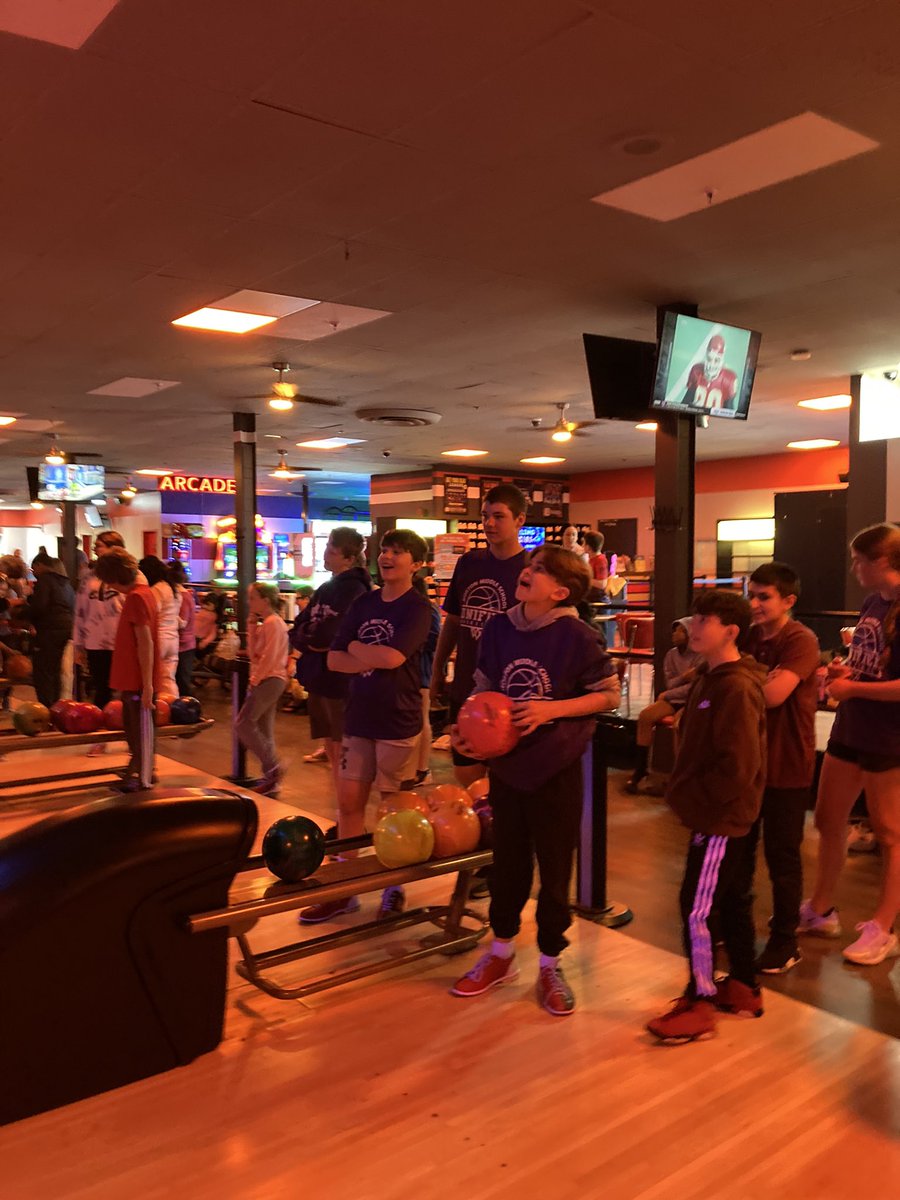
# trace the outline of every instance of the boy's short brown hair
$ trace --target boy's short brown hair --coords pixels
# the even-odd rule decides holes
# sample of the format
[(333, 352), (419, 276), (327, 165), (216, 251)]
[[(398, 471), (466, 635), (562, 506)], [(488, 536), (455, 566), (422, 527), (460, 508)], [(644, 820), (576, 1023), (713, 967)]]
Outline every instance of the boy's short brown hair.
[(703, 589), (696, 597), (693, 604), (693, 612), (702, 616), (715, 615), (723, 625), (736, 625), (739, 631), (736, 643), (740, 648), (752, 623), (750, 603), (737, 592), (723, 589)]
[(412, 530), (401, 528), (396, 528), (385, 533), (381, 540), (381, 547), (388, 546), (410, 553), (414, 562), (425, 564), (428, 560), (428, 547), (423, 538)]
[(533, 561), (540, 555), (550, 577), (559, 585), (568, 589), (568, 596), (558, 602), (558, 606), (577, 606), (589, 593), (592, 581), (588, 567), (579, 555), (556, 544), (546, 544), (532, 551), (529, 561)]
[(364, 536), (357, 530), (349, 526), (340, 526), (333, 529), (329, 535), (333, 547), (341, 553), (345, 559), (351, 559), (356, 561), (358, 565), (362, 565), (366, 542)]
[(528, 501), (524, 493), (516, 486), (510, 483), (501, 483), (491, 488), (485, 495), (483, 503), (487, 504), (504, 503), (514, 516), (527, 515)]
[(138, 572), (138, 562), (122, 547), (113, 547), (104, 555), (98, 557), (93, 568), (95, 574), (100, 581), (110, 585), (127, 586), (135, 582)]

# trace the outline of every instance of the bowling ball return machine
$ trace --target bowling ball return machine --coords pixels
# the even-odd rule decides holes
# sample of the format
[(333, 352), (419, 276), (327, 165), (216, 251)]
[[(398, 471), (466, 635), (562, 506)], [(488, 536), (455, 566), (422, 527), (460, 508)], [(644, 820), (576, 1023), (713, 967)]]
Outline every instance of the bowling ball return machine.
[[(274, 881), (260, 856), (250, 858), (234, 883), (227, 905), (191, 916), (186, 924), (191, 933), (224, 932), (236, 939), (242, 958), (235, 966), (240, 976), (265, 993), (280, 1000), (296, 999), (438, 954), (459, 954), (474, 948), (489, 930), (487, 918), (466, 906), (473, 875), (493, 862), (491, 850), (478, 850), (393, 869), (384, 868), (373, 855), (326, 863), (311, 877), (292, 884)], [(419, 881), (429, 880), (456, 873), (456, 881), (448, 904), (423, 906), (380, 921), (372, 920), (261, 952), (254, 952), (247, 936), (260, 921), (273, 915)], [(331, 961), (327, 970), (294, 983), (279, 982), (270, 972), (291, 963), (313, 959), (319, 955), (430, 923), (436, 929), (412, 949), (335, 970)], [(330, 855), (372, 846), (371, 834), (327, 843)]]

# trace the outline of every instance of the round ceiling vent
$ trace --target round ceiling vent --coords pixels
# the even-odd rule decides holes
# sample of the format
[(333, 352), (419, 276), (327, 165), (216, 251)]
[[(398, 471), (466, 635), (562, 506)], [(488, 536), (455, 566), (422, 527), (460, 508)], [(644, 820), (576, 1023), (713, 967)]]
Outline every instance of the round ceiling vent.
[(416, 409), (383, 407), (358, 409), (356, 416), (361, 420), (371, 423), (384, 426), (408, 428), (415, 428), (428, 426), (436, 424), (441, 420), (441, 414), (433, 411)]

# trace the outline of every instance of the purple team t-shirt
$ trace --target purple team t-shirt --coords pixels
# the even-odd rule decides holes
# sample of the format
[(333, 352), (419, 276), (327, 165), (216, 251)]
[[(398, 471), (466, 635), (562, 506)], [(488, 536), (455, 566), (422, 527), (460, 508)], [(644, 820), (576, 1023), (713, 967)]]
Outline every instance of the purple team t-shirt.
[[(834, 742), (852, 749), (900, 758), (900, 701), (880, 701), (858, 698), (850, 698), (839, 703), (831, 735)], [(893, 603), (876, 593), (867, 597), (862, 605), (847, 659), (852, 679), (864, 682), (883, 682), (900, 678), (900, 620), (897, 625), (886, 663), (882, 662), (886, 646), (885, 642), (884, 621)]]
[(350, 686), (343, 727), (348, 735), (376, 740), (406, 739), (417, 735), (422, 730), (421, 654), (431, 626), (431, 604), (414, 589), (410, 589), (394, 601), (385, 601), (381, 589), (356, 598), (345, 615), (330, 648), (334, 650), (346, 650), (352, 641), (395, 648), (405, 655), (404, 663), (393, 669), (380, 668), (350, 676)]
[(451, 699), (457, 703), (464, 701), (471, 692), (481, 636), (486, 624), (496, 615), (505, 612), (515, 604), (515, 592), (519, 576), (528, 559), (528, 552), (523, 550), (509, 559), (499, 560), (488, 548), (468, 551), (457, 561), (443, 607), (446, 613), (459, 618), (455, 673), (450, 689)]
[[(570, 699), (598, 689), (615, 673), (614, 665), (586, 624), (572, 616), (561, 617), (540, 629), (521, 631), (514, 626), (508, 615), (504, 614), (488, 624), (481, 640), (478, 663), (480, 676), (490, 689), (502, 692), (516, 700), (534, 699), (557, 700)], [(512, 752), (490, 761), (490, 771), (510, 786), (525, 792), (538, 789), (553, 776), (581, 757), (591, 738), (596, 723), (593, 714), (585, 717), (563, 718), (541, 726), (520, 741)]]

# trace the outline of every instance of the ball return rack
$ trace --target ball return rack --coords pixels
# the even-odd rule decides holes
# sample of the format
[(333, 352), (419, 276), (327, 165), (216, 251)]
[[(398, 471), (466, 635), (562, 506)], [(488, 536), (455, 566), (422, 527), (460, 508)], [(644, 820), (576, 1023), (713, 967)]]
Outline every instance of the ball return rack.
[[(70, 734), (50, 732), (29, 736), (10, 731), (0, 731), (0, 756), (20, 751), (34, 751), (69, 748), (124, 741), (124, 732), (103, 730), (84, 734)], [(31, 778), (0, 780), (0, 794), (10, 790), (53, 783), (65, 783), (75, 780), (91, 780), (90, 784), (74, 782), (71, 787), (56, 788), (53, 795), (94, 786), (120, 779), (121, 769), (103, 766), (98, 758), (95, 766), (89, 770), (73, 771), (57, 774), (44, 774)], [(213, 719), (204, 719), (192, 725), (168, 725), (155, 727), (155, 738), (193, 738), (216, 724)]]
[[(323, 864), (314, 875), (297, 883), (273, 882), (271, 875), (260, 875), (266, 864), (260, 855), (249, 859), (233, 884), (229, 906), (188, 917), (186, 926), (192, 934), (222, 929), (236, 939), (242, 958), (235, 966), (239, 975), (264, 993), (281, 1000), (297, 999), (439, 953), (451, 955), (473, 949), (490, 927), (485, 916), (466, 907), (473, 874), (493, 862), (492, 850), (480, 850), (394, 869), (384, 868), (373, 855)], [(458, 876), (448, 905), (426, 905), (379, 921), (373, 920), (257, 953), (252, 950), (247, 935), (262, 918), (315, 905), (454, 873)], [(369, 962), (313, 975), (296, 984), (280, 983), (267, 975), (273, 969), (348, 946), (378, 938), (423, 924), (432, 924), (437, 931), (423, 938), (417, 948)], [(329, 855), (372, 846), (371, 834), (327, 843)]]

